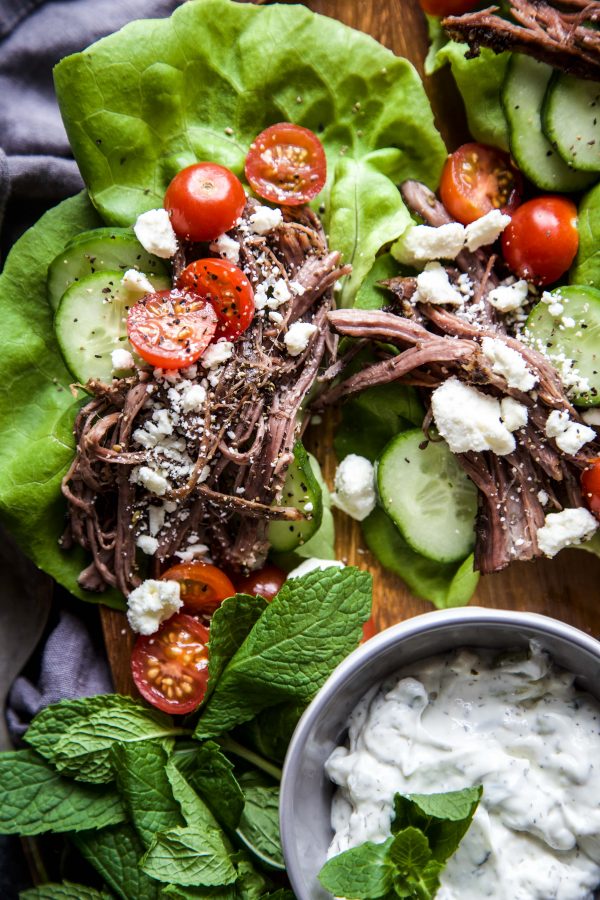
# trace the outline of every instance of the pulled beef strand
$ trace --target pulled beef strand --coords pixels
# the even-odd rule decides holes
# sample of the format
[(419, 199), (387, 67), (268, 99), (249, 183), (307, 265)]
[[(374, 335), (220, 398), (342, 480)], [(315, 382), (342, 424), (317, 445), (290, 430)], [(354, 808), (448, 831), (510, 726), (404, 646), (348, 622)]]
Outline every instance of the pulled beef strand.
[[(190, 476), (160, 499), (177, 505), (177, 511), (160, 531), (154, 559), (155, 570), (184, 546), (190, 535), (198, 534), (208, 545), (214, 562), (242, 572), (262, 566), (268, 552), (267, 525), (272, 518), (295, 520), (303, 516), (297, 509), (278, 505), (298, 430), (298, 412), (325, 359), (334, 364), (328, 349), (336, 343), (327, 318), (333, 307), (333, 284), (350, 269), (340, 265), (340, 254), (329, 252), (321, 224), (309, 209), (284, 210), (284, 222), (265, 237), (254, 233), (246, 225), (257, 204), (250, 199), (244, 212), (244, 223), (232, 233), (240, 246), (240, 263), (256, 289), (272, 271), (290, 287), (291, 299), (279, 309), (283, 321), (272, 322), (265, 316), (256, 316), (248, 330), (235, 342), (233, 356), (225, 363), (218, 382), (207, 390), (203, 426), (189, 448), (194, 463)], [(92, 554), (92, 562), (80, 573), (79, 584), (85, 589), (99, 591), (115, 586), (127, 596), (141, 581), (136, 560), (138, 523), (156, 497), (130, 479), (134, 467), (143, 465), (147, 454), (133, 439), (133, 432), (152, 419), (149, 395), (164, 401), (170, 385), (161, 384), (148, 369), (131, 378), (116, 380), (110, 385), (91, 381), (86, 387), (92, 398), (79, 412), (75, 425), (77, 453), (61, 487), (68, 502), (68, 525), (61, 544), (66, 548), (78, 543)], [(282, 341), (289, 324), (301, 320), (311, 321), (318, 329), (301, 355), (291, 357)], [(177, 261), (178, 271), (190, 260), (180, 251)]]

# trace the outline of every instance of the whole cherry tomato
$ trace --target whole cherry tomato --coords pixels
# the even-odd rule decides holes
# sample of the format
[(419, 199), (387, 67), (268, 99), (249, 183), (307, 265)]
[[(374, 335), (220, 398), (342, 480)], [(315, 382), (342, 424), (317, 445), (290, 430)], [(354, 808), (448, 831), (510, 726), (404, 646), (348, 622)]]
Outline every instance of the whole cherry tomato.
[(212, 240), (232, 228), (243, 211), (246, 201), (245, 191), (239, 179), (227, 168), (213, 163), (200, 162), (183, 169), (172, 180), (165, 193), (164, 206), (170, 215), (173, 228), (180, 237), (193, 241), (207, 241)]
[(236, 593), (234, 585), (224, 572), (215, 566), (199, 561), (188, 563), (180, 563), (170, 568), (160, 576), (161, 580), (177, 581), (180, 585), (180, 596), (184, 605), (183, 609), (185, 613), (196, 614), (212, 614), (218, 607), (224, 599), (232, 596)]
[(216, 337), (224, 337), (230, 340), (236, 338), (247, 329), (253, 318), (255, 310), (253, 289), (247, 277), (237, 266), (226, 260), (208, 258), (195, 261), (186, 267), (181, 274), (178, 281), (179, 287), (190, 290), (200, 295), (212, 305), (218, 320)]
[(211, 341), (217, 328), (217, 316), (212, 306), (202, 297), (190, 291), (175, 289), (148, 294), (130, 308), (127, 320), (127, 329), (130, 342), (139, 355), (150, 364), (167, 369), (175, 369), (188, 366), (197, 360)]
[(502, 236), (502, 248), (505, 260), (511, 269), (518, 277), (526, 279), (539, 286), (545, 286), (558, 280), (570, 267), (577, 252), (579, 242), (576, 205), (570, 200), (562, 196), (548, 195), (529, 200), (517, 209)]
[(257, 195), (271, 202), (290, 206), (303, 204), (314, 198), (322, 189), (326, 180), (326, 159), (323, 146), (317, 136), (309, 129), (288, 123), (279, 123), (268, 128), (259, 134), (252, 143), (246, 158), (245, 171), (247, 180)]
[(596, 517), (600, 519), (600, 459), (591, 459), (589, 467), (584, 470), (581, 475), (581, 487), (584, 500), (589, 509)]
[(242, 593), (253, 595), (259, 595), (268, 601), (271, 601), (279, 591), (286, 578), (286, 574), (281, 570), (275, 566), (270, 564), (238, 581), (238, 590)]
[(132, 653), (131, 664), (134, 681), (141, 695), (152, 705), (165, 712), (184, 715), (198, 708), (205, 694), (208, 680), (208, 630), (193, 617), (185, 614), (177, 614), (161, 624), (156, 634), (138, 637)]
[(469, 143), (462, 146), (447, 158), (443, 171), (440, 186), (440, 195), (444, 205), (453, 218), (465, 225), (469, 224), (494, 209), (511, 214), (520, 203), (523, 191), (523, 180), (521, 174), (513, 165), (508, 154), (500, 150), (477, 143)]

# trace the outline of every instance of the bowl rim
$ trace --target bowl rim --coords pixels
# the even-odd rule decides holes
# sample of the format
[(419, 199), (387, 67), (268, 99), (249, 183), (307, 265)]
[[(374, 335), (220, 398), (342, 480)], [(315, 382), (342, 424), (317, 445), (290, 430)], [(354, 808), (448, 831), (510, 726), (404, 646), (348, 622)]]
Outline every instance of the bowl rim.
[(279, 813), (281, 842), (287, 873), (295, 894), (299, 897), (299, 860), (294, 841), (294, 823), (292, 814), (292, 785), (309, 735), (320, 716), (323, 706), (352, 675), (356, 668), (398, 642), (442, 627), (479, 624), (508, 626), (516, 629), (529, 628), (546, 635), (565, 640), (581, 651), (589, 653), (600, 660), (600, 641), (576, 627), (553, 617), (531, 612), (472, 606), (432, 611), (414, 616), (383, 630), (353, 652), (336, 667), (302, 715), (292, 736), (284, 761), (280, 789)]

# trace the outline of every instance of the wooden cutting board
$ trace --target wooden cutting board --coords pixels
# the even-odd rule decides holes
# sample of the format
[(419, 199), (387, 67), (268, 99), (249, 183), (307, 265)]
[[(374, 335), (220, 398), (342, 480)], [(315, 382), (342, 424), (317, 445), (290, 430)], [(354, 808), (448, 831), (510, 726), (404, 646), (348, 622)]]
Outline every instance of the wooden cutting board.
[[(600, 636), (600, 559), (579, 550), (562, 552), (556, 559), (514, 564), (502, 573), (482, 578), (472, 604), (482, 606), (538, 612), (564, 620), (596, 636)], [(346, 24), (370, 34), (397, 54), (408, 57), (423, 76), (423, 62), (427, 49), (427, 37), (425, 21), (417, 0), (314, 0), (305, 4), (313, 10), (338, 19)], [(370, 570), (374, 577), (374, 611), (378, 627), (382, 629), (409, 617), (432, 610), (432, 605), (411, 595), (401, 580), (383, 569), (365, 548), (358, 524), (343, 515), (336, 515), (338, 557), (344, 561)], [(439, 128), (449, 149), (453, 149), (467, 138), (464, 110), (447, 68), (425, 81)], [(135, 692), (130, 677), (129, 659), (133, 639), (123, 615), (103, 608), (102, 619), (106, 643), (117, 691), (128, 693)], [(333, 421), (330, 417), (316, 438), (309, 428), (309, 445), (320, 461), (329, 484), (333, 483), (336, 462), (332, 447)]]

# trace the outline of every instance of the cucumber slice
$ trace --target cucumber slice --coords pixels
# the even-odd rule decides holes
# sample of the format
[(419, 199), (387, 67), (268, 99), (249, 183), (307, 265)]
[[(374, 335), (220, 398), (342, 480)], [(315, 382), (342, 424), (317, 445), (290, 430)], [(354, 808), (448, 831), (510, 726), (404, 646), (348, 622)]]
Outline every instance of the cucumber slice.
[[(294, 507), (309, 515), (305, 518), (294, 522), (284, 521), (271, 521), (268, 530), (268, 539), (274, 552), (280, 553), (294, 550), (313, 536), (320, 527), (323, 513), (322, 492), (313, 472), (308, 455), (301, 442), (296, 442), (294, 449), (294, 459), (288, 469), (281, 499), (277, 505)], [(307, 503), (312, 505), (306, 510)]]
[[(535, 349), (540, 349), (551, 358), (564, 354), (565, 358), (573, 360), (574, 366), (581, 376), (587, 378), (591, 391), (572, 396), (574, 401), (579, 406), (600, 406), (600, 290), (588, 286), (570, 285), (555, 289), (551, 294), (564, 306), (564, 311), (559, 317), (553, 317), (549, 311), (548, 304), (541, 302), (536, 305), (530, 313), (526, 323), (528, 335)], [(564, 327), (563, 316), (575, 320), (575, 327)]]
[(542, 107), (547, 88), (553, 71), (551, 67), (521, 54), (513, 54), (509, 63), (501, 94), (501, 99), (508, 125), (511, 152), (518, 166), (533, 183), (545, 190), (564, 192), (576, 191), (585, 188), (595, 179), (594, 175), (574, 170), (562, 159), (542, 131)]
[(164, 261), (147, 253), (139, 243), (133, 232), (127, 229), (113, 228), (100, 228), (77, 235), (53, 261), (48, 268), (47, 288), (48, 300), (55, 311), (63, 294), (71, 284), (97, 272), (121, 270), (121, 275), (126, 269), (135, 268), (149, 276), (168, 276), (168, 269)]
[[(126, 322), (127, 310), (139, 297), (130, 293), (121, 285), (122, 271), (115, 270), (96, 273), (83, 278), (70, 286), (61, 299), (54, 321), (56, 336), (67, 367), (82, 385), (92, 378), (110, 382), (113, 378), (111, 351), (120, 348), (131, 350), (127, 337)], [(165, 290), (171, 287), (171, 277), (151, 276), (150, 280), (156, 290)]]
[(555, 73), (549, 84), (542, 110), (543, 130), (564, 161), (576, 169), (596, 172), (600, 171), (600, 83), (576, 78), (568, 74)]
[(398, 434), (384, 449), (379, 460), (377, 475), (379, 495), (383, 507), (410, 546), (420, 554), (438, 562), (454, 562), (465, 558), (472, 550), (475, 540), (474, 526), (477, 509), (477, 489), (462, 470), (456, 458), (451, 452), (445, 442), (428, 443), (425, 449), (420, 448), (424, 440), (423, 432), (418, 428)]

